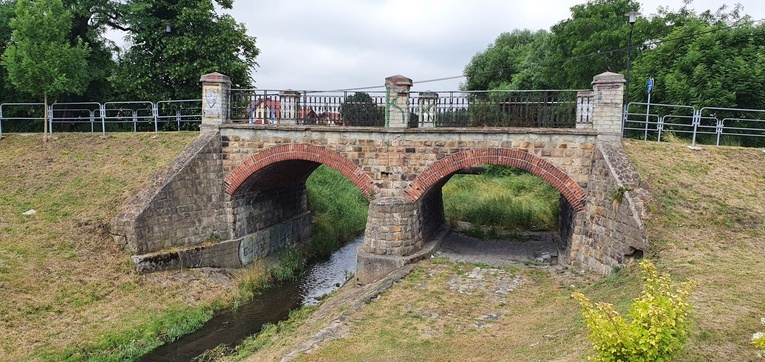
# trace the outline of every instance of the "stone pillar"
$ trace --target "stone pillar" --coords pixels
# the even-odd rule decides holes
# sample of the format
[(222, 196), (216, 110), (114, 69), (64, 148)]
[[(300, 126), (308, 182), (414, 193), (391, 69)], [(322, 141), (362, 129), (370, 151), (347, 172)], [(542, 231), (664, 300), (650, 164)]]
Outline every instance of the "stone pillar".
[(279, 93), (280, 97), (281, 109), (281, 118), (279, 122), (281, 124), (292, 125), (296, 125), (299, 112), (298, 111), (298, 100), (301, 94), (297, 91), (287, 90), (289, 91), (282, 91)]
[(623, 75), (609, 72), (605, 72), (594, 77), (592, 82), (594, 91), (594, 100), (592, 116), (593, 126), (598, 132), (598, 139), (605, 141), (617, 141), (621, 140), (622, 130), (623, 102), (625, 79)]
[(392, 197), (375, 200), (371, 203), (369, 210), (364, 243), (357, 251), (357, 270), (356, 274), (357, 282), (364, 284), (379, 280), (390, 272), (407, 264), (410, 260), (412, 255), (420, 251), (423, 247), (420, 219), (417, 206), (406, 198)]
[(217, 130), (221, 124), (229, 121), (229, 98), (231, 82), (228, 76), (216, 72), (203, 75), (200, 80), (202, 83), (202, 123), (201, 127), (203, 131), (206, 129), (213, 129)]
[(438, 94), (434, 92), (422, 92), (419, 96), (419, 127), (424, 128), (431, 128), (435, 127), (437, 112)]
[(386, 127), (395, 128), (407, 128), (409, 121), (409, 97), (410, 89), (413, 84), (411, 79), (400, 75), (395, 75), (385, 79), (386, 91), (386, 105), (385, 109)]

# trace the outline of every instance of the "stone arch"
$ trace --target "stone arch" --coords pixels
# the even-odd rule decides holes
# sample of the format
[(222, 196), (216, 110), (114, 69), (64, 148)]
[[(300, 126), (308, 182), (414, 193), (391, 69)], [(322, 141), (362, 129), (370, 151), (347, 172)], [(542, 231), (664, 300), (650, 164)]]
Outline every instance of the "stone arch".
[[(228, 195), (233, 195), (253, 174), (277, 163), (293, 161), (308, 161), (326, 165), (338, 171), (351, 181), (369, 198), (372, 194), (373, 180), (355, 164), (340, 154), (336, 152), (317, 146), (301, 144), (289, 144), (276, 146), (266, 149), (252, 156), (244, 161), (225, 178), (225, 190)], [(310, 169), (309, 175), (314, 170)]]
[(552, 164), (529, 153), (514, 149), (500, 148), (484, 148), (460, 152), (440, 159), (413, 180), (406, 189), (405, 193), (410, 200), (416, 201), (446, 176), (450, 175), (459, 170), (479, 164), (495, 164), (515, 167), (529, 172), (541, 178), (558, 190), (569, 203), (576, 212), (584, 210), (586, 199), (585, 193), (580, 186), (565, 173)]

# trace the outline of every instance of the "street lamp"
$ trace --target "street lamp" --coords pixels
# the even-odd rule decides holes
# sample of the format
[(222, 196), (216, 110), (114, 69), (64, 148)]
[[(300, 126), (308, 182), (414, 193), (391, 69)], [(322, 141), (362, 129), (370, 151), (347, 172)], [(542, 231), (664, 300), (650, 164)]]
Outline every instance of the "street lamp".
[[(636, 18), (641, 14), (635, 11), (631, 11), (624, 15), (628, 17), (628, 21), (630, 25), (630, 28), (628, 40), (628, 56), (627, 60), (626, 81), (626, 85), (624, 105), (625, 115), (628, 111), (629, 97), (630, 73), (631, 53), (632, 36), (634, 25)], [(625, 137), (627, 136), (627, 132), (626, 117), (624, 117), (623, 123), (622, 136)]]

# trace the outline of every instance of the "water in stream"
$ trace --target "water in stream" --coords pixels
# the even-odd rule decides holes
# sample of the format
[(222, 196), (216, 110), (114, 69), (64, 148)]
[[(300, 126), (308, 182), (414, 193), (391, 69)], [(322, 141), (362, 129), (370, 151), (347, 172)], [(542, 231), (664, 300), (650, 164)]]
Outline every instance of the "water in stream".
[(303, 275), (294, 282), (285, 283), (269, 289), (235, 311), (227, 311), (215, 316), (200, 329), (173, 342), (159, 347), (140, 359), (140, 361), (188, 361), (208, 350), (222, 344), (234, 346), (247, 337), (259, 332), (264, 324), (277, 322), (286, 318), (291, 310), (307, 305), (319, 304), (321, 297), (335, 290), (347, 281), (349, 274), (355, 272), (356, 249), (364, 241), (361, 237), (339, 248), (328, 260), (312, 264)]

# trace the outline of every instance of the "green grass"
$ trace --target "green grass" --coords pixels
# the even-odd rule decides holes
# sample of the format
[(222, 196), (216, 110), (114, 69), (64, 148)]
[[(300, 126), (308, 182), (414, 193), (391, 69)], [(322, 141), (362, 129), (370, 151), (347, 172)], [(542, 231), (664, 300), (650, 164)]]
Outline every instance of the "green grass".
[(235, 353), (233, 356), (233, 361), (241, 361), (260, 350), (276, 343), (280, 334), (292, 332), (296, 329), (316, 310), (316, 306), (306, 306), (299, 309), (294, 310), (290, 312), (288, 318), (275, 324), (267, 324), (263, 326), (260, 333), (246, 339), (236, 347)]
[(135, 325), (128, 329), (109, 332), (100, 336), (99, 340), (92, 345), (70, 348), (60, 352), (42, 354), (41, 359), (45, 361), (124, 361), (135, 360), (158, 346), (171, 342), (202, 327), (213, 315), (217, 308), (209, 305), (190, 309), (186, 306), (176, 305), (161, 313), (153, 315), (149, 322), (141, 325)]
[[(25, 137), (6, 133), (0, 142), (0, 292), (0, 360), (132, 360), (159, 344), (175, 339), (199, 327), (218, 309), (236, 300), (238, 293), (234, 286), (227, 287), (207, 281), (196, 271), (173, 271), (164, 276), (137, 275), (127, 251), (120, 249), (109, 233), (109, 222), (135, 191), (148, 184), (154, 172), (171, 161), (199, 133), (171, 132), (153, 138), (151, 134), (118, 133), (102, 139), (98, 134), (61, 134), (44, 144), (39, 134)], [(36, 215), (26, 216), (21, 214), (30, 209), (38, 210)]]
[(344, 243), (364, 233), (369, 205), (368, 201), (361, 191), (349, 180), (339, 172), (326, 166), (320, 166), (306, 181), (308, 204), (309, 209), (314, 216), (316, 229), (311, 244), (307, 246), (307, 252), (312, 255), (320, 257), (327, 257)]
[(508, 230), (527, 231), (557, 230), (559, 199), (559, 192), (543, 180), (531, 174), (518, 169), (501, 166), (489, 166), (485, 175), (455, 175), (443, 188), (445, 216), (450, 222), (465, 221), (478, 225), (492, 226)]
[(304, 248), (291, 248), (281, 252), (278, 263), (276, 266), (269, 268), (269, 274), (274, 281), (279, 282), (291, 281), (296, 280), (299, 274), (305, 269), (307, 253)]

